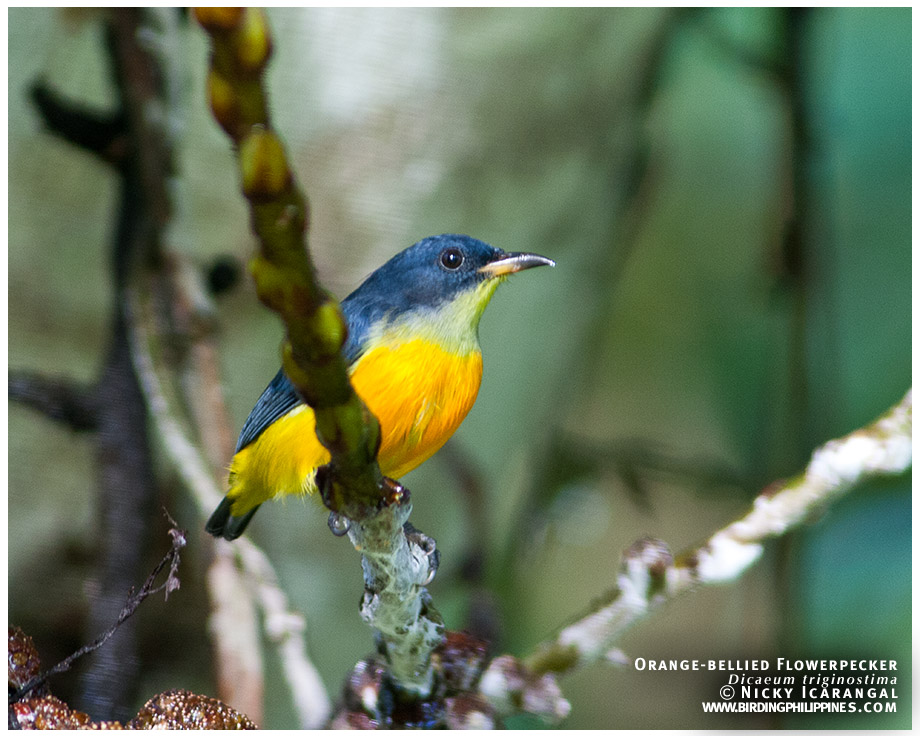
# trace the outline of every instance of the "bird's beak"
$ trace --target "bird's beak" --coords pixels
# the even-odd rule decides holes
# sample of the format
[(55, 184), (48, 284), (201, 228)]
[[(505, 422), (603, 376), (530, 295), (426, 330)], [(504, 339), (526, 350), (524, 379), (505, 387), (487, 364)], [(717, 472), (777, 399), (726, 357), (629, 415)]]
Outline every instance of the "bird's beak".
[(513, 253), (504, 253), (498, 258), (481, 267), (478, 271), (492, 277), (497, 277), (512, 274), (527, 269), (545, 265), (552, 266), (556, 265), (553, 260), (533, 253), (517, 252)]

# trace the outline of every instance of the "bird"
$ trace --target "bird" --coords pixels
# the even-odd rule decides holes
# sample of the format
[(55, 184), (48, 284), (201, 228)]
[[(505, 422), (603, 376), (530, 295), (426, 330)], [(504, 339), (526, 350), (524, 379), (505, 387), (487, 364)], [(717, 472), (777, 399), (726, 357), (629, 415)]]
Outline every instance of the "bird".
[[(554, 260), (530, 252), (508, 252), (466, 235), (444, 234), (426, 238), (398, 253), (371, 274), (341, 304), (348, 330), (343, 350), (353, 388), (380, 422), (379, 466), (384, 475), (397, 480), (433, 456), (458, 428), (476, 400), (482, 378), (482, 357), (478, 334), (480, 320), (498, 285), (516, 272), (544, 265), (555, 266)], [(316, 494), (315, 471), (331, 458), (316, 436), (314, 411), (304, 402), (282, 369), (278, 371), (258, 400), (242, 428), (230, 466), (227, 493), (205, 525), (207, 533), (230, 540), (240, 537), (263, 501), (292, 494)]]

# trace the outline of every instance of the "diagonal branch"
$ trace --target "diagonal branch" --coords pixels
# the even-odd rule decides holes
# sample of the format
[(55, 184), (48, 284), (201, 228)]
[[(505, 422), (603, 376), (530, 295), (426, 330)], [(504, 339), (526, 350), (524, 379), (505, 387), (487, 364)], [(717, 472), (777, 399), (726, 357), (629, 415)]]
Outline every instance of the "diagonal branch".
[(633, 625), (667, 602), (701, 585), (732, 583), (759, 559), (765, 542), (799, 527), (814, 514), (864, 482), (877, 477), (901, 475), (912, 466), (912, 390), (901, 401), (873, 423), (817, 448), (804, 472), (790, 479), (774, 483), (762, 491), (747, 514), (714, 534), (703, 544), (673, 558), (666, 544), (654, 539), (640, 539), (625, 552), (615, 586), (583, 618), (561, 630), (555, 638), (542, 644), (521, 664), (506, 656), (495, 659), (484, 675), (479, 689), (502, 712), (521, 708), (520, 703), (530, 702), (532, 710), (552, 720), (565, 714), (551, 676), (566, 673), (612, 656), (616, 641)]

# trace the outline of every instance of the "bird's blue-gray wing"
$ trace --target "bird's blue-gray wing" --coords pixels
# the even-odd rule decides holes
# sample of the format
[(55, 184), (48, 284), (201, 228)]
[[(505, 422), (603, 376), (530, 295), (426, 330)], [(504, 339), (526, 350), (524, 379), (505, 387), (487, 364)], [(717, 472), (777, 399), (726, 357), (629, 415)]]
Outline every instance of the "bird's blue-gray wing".
[[(281, 368), (261, 395), (242, 428), (235, 451), (238, 452), (253, 442), (269, 426), (297, 406), (303, 403), (298, 393)], [(349, 334), (343, 349), (346, 363), (350, 366), (356, 362), (362, 353), (362, 346), (367, 336), (369, 324), (376, 309), (360, 300), (349, 297), (342, 305), (349, 328)]]
[(281, 368), (264, 391), (249, 415), (241, 431), (236, 448), (236, 453), (251, 443), (261, 434), (264, 429), (302, 402), (298, 393)]

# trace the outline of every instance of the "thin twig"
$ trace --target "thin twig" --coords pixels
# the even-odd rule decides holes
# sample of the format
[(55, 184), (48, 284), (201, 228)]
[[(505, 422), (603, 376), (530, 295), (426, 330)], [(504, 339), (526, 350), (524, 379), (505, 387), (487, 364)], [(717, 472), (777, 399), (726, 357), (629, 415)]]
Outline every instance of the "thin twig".
[[(160, 561), (137, 592), (131, 591), (117, 619), (107, 630), (91, 643), (82, 647), (53, 667), (31, 679), (9, 697), (11, 703), (20, 700), (30, 692), (44, 683), (52, 676), (68, 671), (76, 660), (100, 648), (111, 638), (125, 620), (131, 617), (146, 598), (161, 591), (165, 591), (165, 598), (168, 599), (169, 593), (179, 589), (178, 567), (180, 560), (180, 551), (186, 544), (186, 532), (178, 527), (167, 513), (171, 526), (169, 533), (171, 540), (171, 548)], [(166, 580), (158, 586), (154, 587), (156, 580), (168, 563), (169, 569)]]
[[(191, 494), (203, 520), (212, 511), (222, 496), (215, 476), (199, 448), (191, 439), (192, 433), (183, 422), (178, 396), (169, 390), (168, 369), (154, 359), (154, 355), (162, 355), (154, 327), (159, 322), (152, 313), (152, 285), (148, 282), (130, 290), (126, 299), (126, 309), (132, 330), (130, 336), (134, 363), (155, 428), (173, 465)], [(228, 548), (242, 570), (245, 584), (233, 583), (235, 589), (254, 589), (265, 619), (265, 627), (279, 654), (289, 685), (301, 727), (311, 729), (323, 727), (331, 711), (331, 703), (317, 671), (307, 655), (304, 633), (306, 624), (302, 615), (291, 610), (286, 596), (268, 559), (262, 551), (247, 538), (240, 538), (232, 544), (218, 545), (221, 550)], [(247, 648), (252, 647), (251, 637), (246, 637)], [(226, 650), (230, 645), (221, 643), (217, 648)]]

